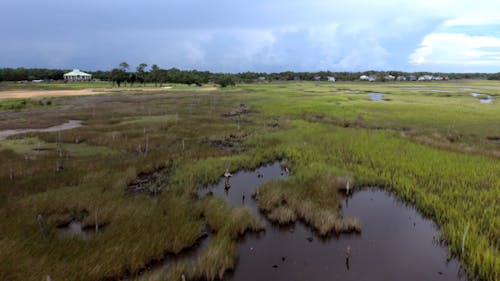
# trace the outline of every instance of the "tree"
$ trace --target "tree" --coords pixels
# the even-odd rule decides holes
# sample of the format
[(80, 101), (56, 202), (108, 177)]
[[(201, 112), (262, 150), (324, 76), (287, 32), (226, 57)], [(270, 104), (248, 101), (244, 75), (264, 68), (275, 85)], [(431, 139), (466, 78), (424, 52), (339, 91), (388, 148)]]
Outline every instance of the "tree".
[(138, 81), (144, 85), (145, 84), (146, 76), (145, 68), (148, 66), (146, 63), (141, 63), (136, 69), (136, 75), (137, 81)]
[(155, 87), (156, 87), (158, 82), (159, 82), (160, 78), (160, 69), (157, 64), (153, 64), (151, 67), (150, 76), (151, 81), (155, 83)]
[(215, 83), (220, 85), (221, 87), (234, 86), (235, 86), (235, 82), (231, 75), (221, 75), (215, 78)]
[(114, 83), (116, 83), (119, 88), (121, 84), (121, 83), (126, 81), (127, 79), (127, 74), (124, 70), (115, 68), (115, 69), (112, 70), (110, 74), (110, 80)]
[(134, 84), (138, 79), (137, 75), (134, 73), (129, 73), (128, 76), (127, 80), (129, 83), (131, 88), (132, 87), (133, 87)]
[(125, 72), (127, 72), (128, 71), (130, 67), (128, 63), (126, 62), (121, 62), (119, 65), (120, 69)]

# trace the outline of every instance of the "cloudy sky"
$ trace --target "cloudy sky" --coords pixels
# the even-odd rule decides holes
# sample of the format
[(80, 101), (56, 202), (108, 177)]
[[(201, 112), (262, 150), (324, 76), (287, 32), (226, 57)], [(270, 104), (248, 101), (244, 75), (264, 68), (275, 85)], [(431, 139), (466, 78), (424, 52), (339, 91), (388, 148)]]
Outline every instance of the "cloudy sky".
[(312, 71), (325, 70), (340, 71), (385, 70), (467, 72), (500, 72), (500, 0), (421, 0), (417, 1), (385, 0), (338, 1), (334, 0), (257, 0), (249, 1), (227, 0), (87, 0), (81, 1), (43, 0), (0, 0), (0, 67), (78, 68), (87, 70), (110, 69), (125, 61), (134, 66), (142, 62), (168, 68), (172, 67), (227, 72), (254, 71)]

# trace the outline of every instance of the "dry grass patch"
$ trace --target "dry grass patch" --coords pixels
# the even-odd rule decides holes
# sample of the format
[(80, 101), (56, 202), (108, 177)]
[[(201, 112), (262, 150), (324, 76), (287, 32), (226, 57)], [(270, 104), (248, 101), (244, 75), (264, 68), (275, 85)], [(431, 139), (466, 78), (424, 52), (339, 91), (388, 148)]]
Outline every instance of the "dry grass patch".
[(354, 218), (344, 219), (341, 214), (339, 199), (339, 192), (345, 192), (346, 183), (353, 181), (346, 177), (336, 177), (330, 174), (321, 176), (314, 175), (299, 181), (294, 180), (286, 181), (272, 181), (259, 188), (254, 196), (258, 202), (259, 209), (262, 210), (271, 221), (281, 224), (286, 224), (294, 222), (299, 219), (310, 225), (322, 236), (326, 236), (334, 233), (336, 234), (348, 232), (360, 232), (361, 228), (359, 220)]

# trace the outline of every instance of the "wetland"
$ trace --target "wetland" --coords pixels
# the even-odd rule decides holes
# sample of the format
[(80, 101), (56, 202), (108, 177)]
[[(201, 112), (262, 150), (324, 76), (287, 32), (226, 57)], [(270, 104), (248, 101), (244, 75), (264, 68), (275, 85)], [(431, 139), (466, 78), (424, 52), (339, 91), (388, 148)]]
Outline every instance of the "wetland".
[[(336, 83), (337, 91), (332, 91), (331, 84), (310, 82), (243, 84), (225, 88), (191, 87), (119, 92), (108, 94), (57, 98), (57, 102), (43, 107), (1, 111), (0, 168), (0, 280), (39, 280), (50, 274), (52, 280), (274, 280), (322, 280), (327, 277), (348, 280), (496, 280), (500, 272), (500, 196), (499, 95), (498, 83), (487, 81), (460, 82), (410, 83), (404, 89), (398, 83)], [(477, 102), (482, 98), (462, 89), (488, 89), (489, 103)], [(44, 217), (45, 234), (36, 218), (39, 214)]]

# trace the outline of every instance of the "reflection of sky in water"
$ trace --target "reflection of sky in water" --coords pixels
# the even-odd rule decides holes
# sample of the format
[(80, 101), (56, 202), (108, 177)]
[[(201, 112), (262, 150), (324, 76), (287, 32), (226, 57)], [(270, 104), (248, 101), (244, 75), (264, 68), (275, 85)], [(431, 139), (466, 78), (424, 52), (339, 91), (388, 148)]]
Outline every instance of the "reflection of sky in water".
[(488, 95), (476, 93), (474, 92), (470, 94), (472, 95), (471, 96), (478, 98), (480, 102), (485, 104), (492, 103), (493, 99), (493, 97)]
[(373, 101), (382, 101), (383, 95), (384, 94), (380, 93), (370, 92), (369, 95), (370, 95), (370, 99)]
[[(349, 198), (344, 198), (342, 204), (343, 217), (359, 217), (362, 227), (362, 234), (344, 234), (324, 239), (317, 236), (311, 228), (300, 222), (287, 226), (278, 226), (271, 223), (257, 208), (257, 203), (250, 197), (260, 185), (269, 180), (284, 179), (288, 176), (277, 162), (252, 172), (244, 171), (236, 173), (230, 179), (231, 187), (226, 190), (223, 178), (218, 184), (200, 190), (199, 195), (204, 197), (210, 190), (213, 195), (229, 201), (231, 205), (248, 208), (264, 223), (265, 231), (258, 233), (248, 233), (240, 241), (238, 247), (238, 259), (234, 271), (227, 273), (224, 280), (324, 280), (328, 279), (345, 280), (466, 280), (465, 276), (460, 276), (458, 260), (453, 259), (447, 263), (447, 250), (435, 241), (440, 236), (433, 222), (424, 218), (413, 208), (395, 199), (384, 191), (369, 189), (357, 192)], [(346, 263), (346, 250), (348, 246), (351, 250), (351, 258)]]
[(491, 103), (492, 103), (493, 99), (491, 96), (486, 97), (488, 98), (481, 98), (480, 101), (482, 103), (486, 103), (484, 104)]
[(493, 97), (485, 94), (475, 93), (477, 92), (472, 92), (470, 96), (478, 98), (480, 102), (484, 104), (488, 104), (493, 102)]
[(60, 232), (62, 236), (67, 237), (80, 237), (84, 239), (90, 239), (91, 237), (94, 233), (94, 229), (84, 230), (82, 226), (81, 222), (75, 221), (71, 221), (68, 226), (60, 228)]

